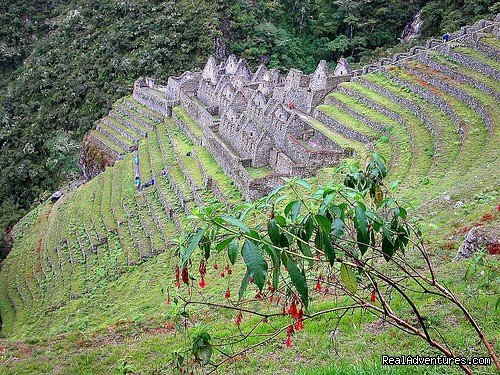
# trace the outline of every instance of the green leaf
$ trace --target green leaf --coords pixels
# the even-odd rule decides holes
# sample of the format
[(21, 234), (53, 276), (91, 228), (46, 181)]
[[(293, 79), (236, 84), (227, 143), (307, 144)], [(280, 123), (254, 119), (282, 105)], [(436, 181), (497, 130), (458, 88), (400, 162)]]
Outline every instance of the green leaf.
[(315, 243), (316, 247), (324, 252), (331, 266), (334, 264), (336, 255), (329, 234), (319, 230), (317, 234), (316, 233)]
[(274, 288), (277, 289), (278, 287), (279, 277), (279, 273), (281, 265), (281, 262), (280, 257), (277, 251), (273, 248), (267, 245), (264, 245), (263, 248), (266, 252), (271, 258), (273, 263), (273, 278), (272, 283)]
[(242, 300), (248, 286), (250, 277), (250, 276), (248, 269), (241, 283), (238, 295), (239, 301), (241, 301)]
[(268, 234), (270, 238), (272, 243), (277, 246), (281, 245), (280, 244), (281, 232), (274, 219), (268, 221)]
[(288, 257), (286, 265), (289, 272), (290, 278), (292, 283), (298, 292), (301, 297), (303, 303), (306, 308), (308, 307), (308, 288), (305, 276), (299, 269), (291, 257)]
[(355, 294), (358, 286), (356, 275), (352, 268), (343, 263), (342, 262), (340, 269), (340, 276), (346, 287), (351, 293)]
[(303, 229), (302, 233), (301, 238), (302, 239), (307, 242), (311, 239), (314, 228), (314, 223), (312, 218), (309, 214), (306, 219), (303, 222)]
[(370, 238), (369, 234), (370, 233), (364, 234), (360, 231), (358, 232), (357, 233), (357, 240), (358, 246), (360, 250), (362, 255), (364, 255), (368, 248), (368, 244), (370, 243)]
[(263, 289), (265, 283), (267, 272), (268, 266), (259, 249), (256, 245), (252, 240), (247, 239), (244, 243), (242, 249), (242, 255), (244, 259), (249, 274), (254, 280), (255, 285), (261, 290)]
[(183, 257), (183, 265), (185, 265), (193, 252), (198, 245), (205, 232), (206, 228), (199, 228), (195, 235), (191, 237), (188, 247)]
[(223, 251), (229, 244), (234, 238), (235, 237), (230, 237), (223, 240), (216, 245), (216, 250), (219, 252)]
[(384, 257), (386, 261), (389, 261), (392, 256), (394, 255), (395, 251), (394, 245), (391, 237), (389, 233), (384, 230), (384, 232), (382, 240), (382, 252), (384, 253)]
[(344, 229), (345, 225), (344, 221), (339, 218), (338, 218), (334, 220), (332, 224), (333, 233), (335, 237), (342, 237), (344, 233)]
[(283, 216), (279, 215), (276, 215), (274, 219), (279, 226), (282, 227), (286, 227), (286, 220)]
[(239, 250), (238, 246), (238, 242), (236, 238), (232, 238), (234, 239), (229, 243), (228, 250), (228, 257), (232, 265), (234, 265), (236, 262), (238, 255), (238, 250)]
[(237, 219), (227, 215), (221, 216), (221, 218), (227, 222), (237, 227), (243, 231), (244, 233), (248, 233), (250, 231), (249, 227), (240, 220)]
[[(300, 251), (307, 257), (312, 258), (313, 256), (311, 249), (311, 247), (307, 244), (301, 241), (297, 241), (297, 243), (299, 246)], [(312, 263), (312, 260), (309, 259), (309, 263)]]
[(354, 223), (356, 228), (358, 232), (361, 232), (365, 237), (368, 232), (368, 229), (367, 220), (365, 212), (362, 207), (356, 205), (355, 210)]
[(302, 179), (297, 179), (299, 180), (295, 180), (294, 183), (305, 188), (306, 189), (310, 191), (311, 190), (311, 186), (307, 181)]
[(303, 203), (299, 200), (298, 200), (290, 202), (285, 208), (284, 211), (285, 215), (289, 215), (290, 213), (290, 217), (292, 221), (295, 221), (301, 208), (302, 204)]
[(321, 230), (326, 233), (329, 233), (331, 229), (331, 221), (326, 217), (322, 215), (316, 215), (315, 218), (319, 225)]

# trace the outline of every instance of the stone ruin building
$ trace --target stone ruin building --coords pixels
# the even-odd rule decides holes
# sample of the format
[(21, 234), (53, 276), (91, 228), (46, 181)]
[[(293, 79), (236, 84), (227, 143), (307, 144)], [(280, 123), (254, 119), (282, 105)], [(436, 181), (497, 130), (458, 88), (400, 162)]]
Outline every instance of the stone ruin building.
[[(174, 118), (178, 126), (197, 144), (201, 144), (209, 150), (215, 159), (241, 190), (248, 200), (264, 194), (281, 182), (283, 176), (310, 176), (320, 168), (332, 165), (351, 155), (352, 151), (342, 147), (327, 137), (315, 125), (318, 121), (312, 117), (314, 108), (340, 83), (349, 80), (351, 71), (346, 60), (342, 58), (333, 74), (322, 60), (313, 74), (308, 75), (296, 69), (290, 69), (284, 77), (275, 69), (268, 69), (262, 64), (253, 73), (244, 59), (237, 60), (233, 54), (224, 61), (218, 62), (212, 57), (208, 59), (202, 72), (187, 72), (179, 77), (170, 77), (166, 85), (159, 85), (149, 78), (140, 78), (135, 82), (133, 95), (134, 99), (165, 116)], [(173, 108), (180, 105), (201, 129), (202, 137), (197, 137), (183, 119), (174, 113)], [(252, 179), (244, 167), (269, 167), (273, 172), (261, 179)]]

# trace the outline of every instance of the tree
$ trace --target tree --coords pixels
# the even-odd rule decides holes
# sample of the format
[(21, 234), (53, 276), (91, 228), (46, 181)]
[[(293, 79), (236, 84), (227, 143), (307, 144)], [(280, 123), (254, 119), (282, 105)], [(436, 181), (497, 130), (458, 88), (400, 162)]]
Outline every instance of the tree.
[[(236, 207), (231, 215), (217, 206), (203, 207), (192, 216), (195, 225), (178, 247), (179, 263), (176, 269), (176, 285), (179, 290), (174, 299), (177, 313), (177, 329), (183, 330), (180, 321), (189, 319), (188, 307), (193, 306), (204, 306), (236, 312), (235, 322), (239, 327), (243, 319), (252, 316), (259, 318), (251, 328), (214, 342), (206, 328), (197, 326), (192, 332), (190, 348), (177, 353), (176, 362), (181, 372), (190, 366), (203, 366), (210, 373), (232, 358), (259, 345), (270, 341), (282, 334), (286, 335), (286, 346), (290, 346), (295, 332), (304, 328), (308, 321), (322, 315), (336, 314), (339, 322), (349, 311), (364, 310), (408, 334), (417, 337), (449, 358), (456, 358), (458, 354), (444, 339), (442, 334), (429, 325), (415, 301), (416, 297), (429, 296), (440, 301), (448, 308), (458, 308), (476, 333), (499, 370), (500, 364), (492, 346), (471, 314), (451, 290), (439, 282), (419, 230), (412, 225), (406, 208), (392, 195), (397, 185), (385, 186), (383, 180), (387, 173), (383, 158), (375, 153), (364, 170), (356, 164), (340, 166), (335, 175), (337, 180), (343, 175), (343, 181), (314, 189), (306, 180), (292, 179), (262, 199)], [(214, 269), (220, 262), (228, 264), (222, 272), (232, 273), (231, 267), (244, 265), (236, 296), (231, 281), (225, 294), (228, 303), (215, 303), (197, 289), (204, 289), (208, 263), (213, 261)], [(310, 305), (311, 294), (327, 288), (337, 296), (330, 306), (313, 310)], [(238, 352), (227, 352), (221, 348), (259, 336), (258, 344), (248, 344)], [(467, 364), (459, 363), (460, 368), (467, 374), (473, 373)], [(266, 325), (270, 318), (275, 323), (256, 334), (257, 329)], [(271, 307), (266, 309), (262, 301), (271, 301)], [(200, 276), (199, 284), (194, 276), (197, 270)], [(398, 308), (402, 303), (407, 308)]]

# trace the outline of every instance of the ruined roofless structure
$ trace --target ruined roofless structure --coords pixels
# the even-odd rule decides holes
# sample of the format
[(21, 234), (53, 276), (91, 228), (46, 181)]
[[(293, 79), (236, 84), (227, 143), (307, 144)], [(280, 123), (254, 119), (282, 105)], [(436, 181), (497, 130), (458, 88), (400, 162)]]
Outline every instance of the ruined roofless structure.
[[(276, 69), (267, 69), (263, 64), (253, 73), (244, 59), (237, 60), (233, 54), (228, 59), (219, 63), (212, 57), (208, 59), (202, 72), (186, 72), (179, 77), (170, 77), (166, 85), (159, 85), (149, 78), (140, 78), (135, 82), (133, 95), (136, 100), (153, 110), (173, 119), (195, 144), (200, 144), (207, 148), (218, 163), (240, 189), (246, 199), (252, 199), (262, 195), (283, 182), (282, 177), (299, 176), (310, 176), (320, 168), (333, 165), (352, 154), (352, 150), (343, 148), (323, 134), (317, 126), (317, 120), (312, 117), (314, 108), (340, 83), (349, 80), (351, 71), (346, 60), (341, 59), (334, 72), (330, 72), (325, 61), (321, 61), (313, 74), (307, 75), (297, 69), (290, 69), (284, 78)], [(246, 167), (268, 167), (271, 172), (264, 177), (252, 179)], [(175, 109), (179, 105), (191, 119), (177, 115)], [(193, 126), (197, 127), (199, 131), (194, 131)]]

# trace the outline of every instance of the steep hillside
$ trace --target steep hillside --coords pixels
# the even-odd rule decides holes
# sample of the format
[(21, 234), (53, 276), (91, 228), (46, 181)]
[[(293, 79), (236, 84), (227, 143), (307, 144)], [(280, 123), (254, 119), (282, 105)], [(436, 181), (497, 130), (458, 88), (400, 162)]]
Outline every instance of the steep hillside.
[[(76, 372), (87, 366), (97, 372), (111, 371), (130, 352), (137, 372), (153, 368), (163, 372), (176, 343), (171, 331), (162, 326), (172, 312), (164, 303), (166, 289), (174, 284), (171, 246), (189, 226), (188, 214), (206, 202), (218, 202), (229, 208), (252, 196), (252, 182), (275, 186), (281, 177), (317, 173), (309, 179), (317, 185), (327, 182), (338, 159), (316, 164), (314, 170), (305, 170), (301, 160), (319, 150), (327, 155), (352, 155), (363, 163), (367, 154), (374, 149), (386, 157), (390, 166), (389, 180), (399, 180), (398, 195), (410, 201), (442, 273), (463, 294), (468, 283), (462, 277), (464, 265), (449, 263), (457, 249), (449, 240), (458, 241), (464, 236), (457, 230), (478, 221), (484, 213), (494, 212), (488, 220), (498, 223), (499, 181), (493, 177), (500, 168), (500, 108), (499, 18), (494, 22), (482, 21), (451, 35), (450, 43), (435, 41), (358, 71), (321, 75), (320, 67), (309, 79), (293, 70), (273, 87), (284, 95), (267, 96), (263, 114), (286, 117), (281, 132), (304, 142), (306, 151), (300, 157), (272, 136), (273, 148), (290, 159), (288, 166), (270, 161), (256, 165), (259, 155), (248, 157), (246, 148), (235, 148), (233, 140), (223, 134), (234, 102), (211, 113), (212, 104), (199, 94), (201, 72), (195, 89), (180, 85), (176, 98), (159, 89), (166, 87), (141, 80), (135, 86), (134, 95), (120, 99), (87, 137), (87, 164), (94, 173), (103, 166), (106, 170), (78, 188), (69, 187), (57, 202), (46, 201), (23, 218), (13, 229), (14, 245), (0, 272), (0, 311), (7, 350), (0, 355), (10, 355), (4, 369), (20, 372)], [(495, 301), (489, 292), (470, 302), (488, 333), (498, 342), (495, 313), (486, 308)], [(300, 96), (288, 97), (288, 93), (310, 93), (315, 77), (342, 77), (324, 92), (320, 101), (305, 104)], [(379, 342), (371, 344), (367, 360), (374, 360), (398, 338), (384, 331)], [(319, 321), (301, 340), (315, 339), (328, 354), (328, 333)], [(300, 362), (306, 367), (330, 362), (313, 351), (305, 351)], [(344, 344), (354, 347), (369, 345), (345, 326)], [(263, 373), (276, 373), (276, 367), (262, 368), (250, 358), (244, 358), (232, 366), (253, 366)], [(65, 359), (57, 358), (58, 344), (75, 355)], [(213, 293), (223, 293), (222, 282), (213, 274)], [(462, 331), (452, 340), (464, 340), (462, 346), (474, 346)], [(212, 323), (223, 331), (227, 316)], [(221, 162), (221, 154), (234, 158), (236, 164)], [(406, 342), (408, 350), (424, 350), (416, 343)], [(341, 349), (344, 360), (354, 354), (348, 349)], [(115, 346), (108, 351), (98, 347), (112, 342)], [(244, 178), (231, 172), (241, 167)], [(35, 338), (32, 344), (15, 340)], [(215, 146), (206, 139), (219, 139)], [(133, 179), (140, 177), (139, 190)], [(228, 75), (227, 61), (221, 65)], [(73, 336), (82, 331), (84, 339)], [(252, 80), (259, 74), (249, 72)], [(356, 363), (366, 359), (358, 355)], [(235, 133), (246, 130), (238, 126)], [(235, 112), (244, 113), (243, 106)], [(77, 347), (83, 342), (87, 349)]]
[(332, 62), (342, 55), (355, 60), (370, 59), (374, 50), (382, 51), (398, 43), (397, 37), (415, 12), (423, 6), (424, 37), (446, 31), (496, 13), (498, 4), (493, 0), (485, 0), (480, 2), (411, 0), (371, 1), (240, 1), (171, 0), (150, 2), (105, 0), (36, 1), (14, 0), (0, 4), (0, 160), (0, 238), (0, 258), (4, 257), (9, 247), (4, 235), (35, 202), (40, 203), (62, 184), (80, 176), (77, 160), (83, 135), (91, 129), (93, 123), (108, 112), (113, 102), (128, 93), (135, 78), (144, 74), (166, 79), (170, 75), (199, 67), (212, 52), (221, 57), (233, 52), (255, 64), (264, 61), (280, 69), (294, 66), (310, 72), (321, 58)]

